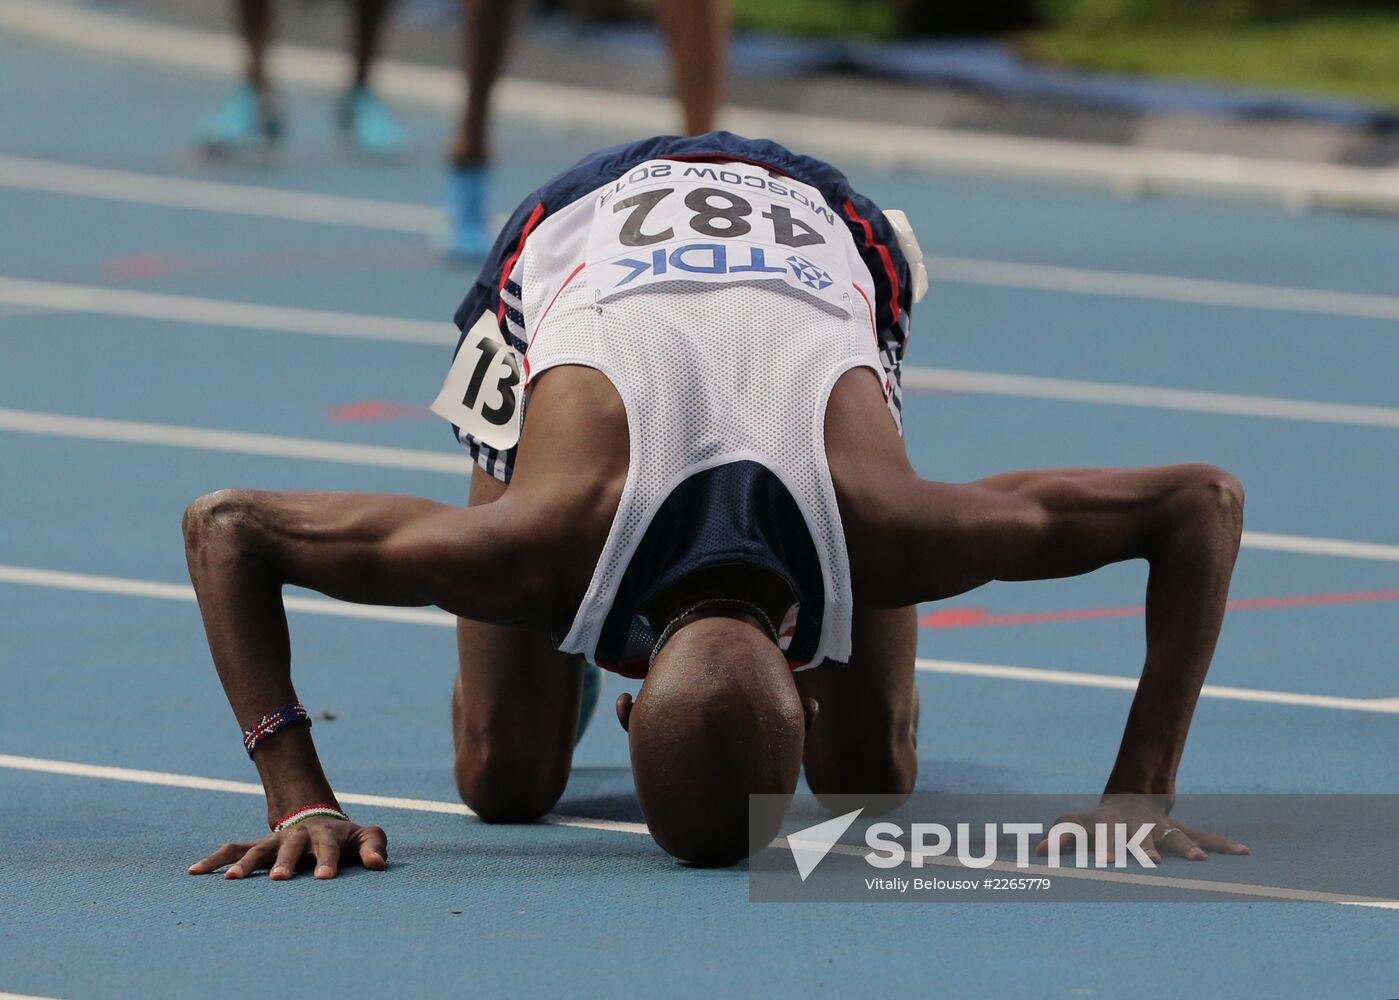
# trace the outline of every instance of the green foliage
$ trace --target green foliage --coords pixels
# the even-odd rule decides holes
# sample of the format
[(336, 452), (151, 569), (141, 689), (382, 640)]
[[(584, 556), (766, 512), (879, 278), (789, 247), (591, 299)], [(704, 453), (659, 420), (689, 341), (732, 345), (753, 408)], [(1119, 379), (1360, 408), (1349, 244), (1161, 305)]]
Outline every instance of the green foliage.
[(1085, 27), (1071, 24), (1038, 32), (1021, 40), (1031, 55), (1047, 60), (1092, 69), (1179, 78), (1189, 78), (1274, 89), (1351, 97), (1399, 105), (1399, 11), (1271, 21), (1229, 26), (1205, 25), (1156, 26), (1146, 30), (1132, 25)]
[[(1010, 38), (1034, 58), (1085, 68), (1348, 96), (1399, 105), (1399, 0), (1006, 0), (958, 4), (929, 0), (731, 0), (737, 28), (810, 36), (892, 40), (933, 36), (986, 35)], [(603, 12), (646, 18), (658, 0), (556, 0), (579, 14)]]
[(1193, 26), (1223, 26), (1329, 16), (1353, 12), (1399, 10), (1399, 0), (1039, 0), (1041, 11), (1050, 24), (1084, 30), (1130, 27), (1157, 27), (1172, 29)]
[[(733, 0), (735, 23), (742, 27), (807, 35), (838, 35), (881, 38), (946, 37), (1001, 34), (1048, 26), (1081, 31), (1150, 28), (1170, 30), (1189, 27), (1228, 26), (1325, 17), (1360, 12), (1399, 12), (1399, 0), (996, 0), (984, 3), (952, 3), (935, 0)], [(635, 3), (639, 0), (609, 0)]]

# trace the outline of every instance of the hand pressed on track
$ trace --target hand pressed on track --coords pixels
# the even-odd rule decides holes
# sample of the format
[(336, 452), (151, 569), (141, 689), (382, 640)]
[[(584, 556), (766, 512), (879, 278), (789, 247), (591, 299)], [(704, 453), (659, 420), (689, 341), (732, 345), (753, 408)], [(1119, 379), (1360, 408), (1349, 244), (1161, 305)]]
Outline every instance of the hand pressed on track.
[(255, 842), (225, 844), (187, 869), (189, 875), (208, 874), (228, 865), (224, 875), (225, 879), (242, 879), (261, 869), (268, 869), (271, 880), (289, 880), (302, 864), (314, 861), (314, 878), (319, 879), (334, 878), (341, 866), (358, 864), (369, 870), (384, 870), (386, 866), (387, 840), (385, 832), (377, 826), (366, 826), (328, 817), (316, 817), (304, 821), (284, 831), (271, 833)]
[[(1082, 814), (1061, 816), (1054, 823), (1074, 823), (1081, 827), (1092, 837), (1098, 824), (1105, 824), (1111, 831), (1116, 824), (1125, 824), (1129, 841), (1144, 826), (1150, 824), (1154, 827), (1141, 842), (1143, 853), (1155, 863), (1159, 863), (1163, 853), (1173, 854), (1192, 861), (1206, 861), (1207, 853), (1245, 855), (1250, 853), (1247, 846), (1220, 835), (1189, 827), (1171, 819), (1159, 796), (1143, 795), (1109, 794), (1094, 810)], [(1049, 851), (1049, 841), (1047, 837), (1041, 839), (1036, 848), (1036, 856), (1046, 856)], [(1115, 844), (1110, 841), (1106, 848), (1104, 861), (1115, 863)], [(1072, 835), (1064, 833), (1059, 836), (1061, 850), (1071, 845)]]

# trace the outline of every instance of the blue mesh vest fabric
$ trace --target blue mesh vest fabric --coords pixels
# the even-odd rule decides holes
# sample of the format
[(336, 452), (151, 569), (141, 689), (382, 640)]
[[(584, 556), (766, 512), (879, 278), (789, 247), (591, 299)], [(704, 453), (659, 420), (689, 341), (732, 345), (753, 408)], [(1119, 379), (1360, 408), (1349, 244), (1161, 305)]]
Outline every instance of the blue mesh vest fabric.
[(630, 561), (604, 624), (595, 656), (599, 663), (627, 676), (642, 677), (658, 630), (666, 624), (647, 622), (640, 612), (654, 597), (696, 571), (723, 565), (744, 566), (771, 572), (787, 582), (799, 612), (787, 657), (800, 663), (810, 659), (820, 638), (824, 593), (819, 557), (801, 510), (778, 478), (764, 466), (754, 461), (739, 461), (700, 471), (684, 481), (662, 502)]

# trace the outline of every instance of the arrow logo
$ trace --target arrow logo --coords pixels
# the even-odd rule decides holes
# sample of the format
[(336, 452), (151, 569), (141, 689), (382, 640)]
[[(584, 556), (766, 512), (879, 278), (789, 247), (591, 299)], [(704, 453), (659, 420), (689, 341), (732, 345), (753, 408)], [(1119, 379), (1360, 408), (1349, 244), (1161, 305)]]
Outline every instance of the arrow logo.
[(812, 872), (863, 811), (864, 807), (788, 835), (787, 844), (793, 856), (801, 881), (805, 881)]

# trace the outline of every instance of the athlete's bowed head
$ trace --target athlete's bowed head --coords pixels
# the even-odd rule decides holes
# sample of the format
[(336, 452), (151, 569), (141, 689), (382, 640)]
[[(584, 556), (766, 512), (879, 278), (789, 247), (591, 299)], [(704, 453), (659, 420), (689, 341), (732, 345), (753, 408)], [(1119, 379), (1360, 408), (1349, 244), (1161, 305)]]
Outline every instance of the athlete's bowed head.
[(635, 702), (625, 693), (617, 701), (618, 718), (628, 732), (636, 792), (645, 819), (657, 843), (681, 861), (698, 866), (725, 866), (743, 860), (753, 847), (769, 843), (778, 829), (749, 830), (749, 794), (794, 794), (802, 761), (805, 732), (816, 716), (816, 702), (800, 699), (786, 658), (756, 622), (720, 611), (689, 619), (674, 632), (657, 653)]

